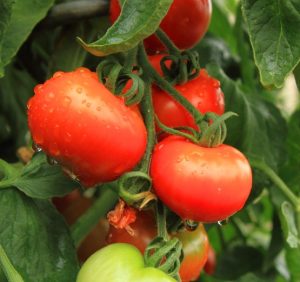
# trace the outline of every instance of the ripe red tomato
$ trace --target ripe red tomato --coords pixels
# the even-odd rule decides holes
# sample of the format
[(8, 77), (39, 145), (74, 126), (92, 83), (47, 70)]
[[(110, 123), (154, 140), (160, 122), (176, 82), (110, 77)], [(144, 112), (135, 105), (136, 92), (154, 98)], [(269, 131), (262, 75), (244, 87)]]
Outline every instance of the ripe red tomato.
[(145, 126), (142, 119), (133, 109), (126, 107), (123, 100), (116, 97), (98, 81), (96, 74), (85, 68), (80, 68), (69, 73), (58, 72), (50, 79), (43, 84), (35, 87), (35, 94), (28, 103), (28, 114), (29, 126), (34, 142), (49, 155), (77, 176), (80, 181), (86, 186), (92, 186), (98, 183), (114, 180), (126, 171), (130, 171), (140, 160), (146, 148), (147, 134)]
[(192, 231), (184, 231), (178, 232), (175, 236), (181, 241), (183, 246), (184, 258), (181, 264), (179, 273), (181, 278), (182, 282), (187, 282), (196, 280), (200, 275), (200, 273), (204, 266), (207, 260), (209, 243), (207, 234), (203, 225), (201, 223), (196, 230)]
[(158, 143), (153, 151), (150, 173), (153, 183), (153, 187), (157, 195), (162, 201), (168, 207), (182, 218), (203, 222), (214, 222), (223, 220), (240, 210), (244, 205), (250, 193), (252, 184), (252, 174), (250, 166), (244, 155), (236, 149), (230, 146), (224, 144), (214, 148), (202, 147), (178, 136), (170, 136)]
[[(183, 85), (175, 85), (176, 90), (190, 102), (197, 110), (203, 114), (207, 112), (213, 112), (219, 115), (224, 114), (224, 95), (220, 88), (220, 82), (214, 78), (208, 75), (205, 69), (201, 69), (199, 76), (194, 79), (189, 81)], [(175, 127), (188, 126), (197, 129), (197, 127), (191, 115), (184, 107), (168, 94), (164, 91), (155, 86), (152, 89), (154, 111), (162, 123), (170, 127)], [(153, 67), (161, 74), (160, 65), (160, 61), (163, 55), (148, 56)]]
[(204, 266), (204, 268), (205, 272), (209, 275), (213, 275), (215, 271), (216, 267), (216, 255), (214, 250), (212, 246), (209, 243), (208, 255), (207, 260)]
[[(188, 49), (194, 46), (204, 35), (208, 28), (210, 21), (212, 9), (211, 0), (174, 0), (166, 16), (162, 21), (160, 26), (175, 44), (179, 49)], [(145, 40), (146, 47), (149, 53), (154, 53), (157, 51), (161, 51), (165, 49), (156, 36), (153, 35)], [(121, 11), (118, 0), (110, 0), (110, 19), (112, 23), (116, 21)]]
[(143, 253), (148, 244), (156, 237), (157, 233), (155, 218), (151, 212), (139, 212), (136, 218), (135, 222), (131, 223), (130, 227), (132, 231), (131, 234), (125, 230), (125, 228), (119, 229), (121, 228), (116, 228), (110, 225), (107, 237), (107, 243), (112, 244), (110, 243), (115, 243), (119, 242), (132, 244), (136, 247)]
[[(207, 234), (202, 224), (194, 231), (181, 231), (172, 235), (173, 237), (177, 237), (182, 243), (183, 247), (184, 258), (181, 264), (179, 273), (183, 282), (193, 281), (198, 278), (203, 267), (207, 259), (208, 249), (208, 243), (209, 245)], [(143, 253), (148, 245), (155, 237), (157, 233), (156, 223), (152, 212), (140, 212), (137, 217), (136, 221), (129, 225), (133, 231), (133, 235), (128, 233), (125, 229), (117, 229), (112, 226), (111, 225), (108, 232), (107, 241), (109, 244), (121, 242), (122, 243), (128, 243), (133, 245), (139, 249)]]

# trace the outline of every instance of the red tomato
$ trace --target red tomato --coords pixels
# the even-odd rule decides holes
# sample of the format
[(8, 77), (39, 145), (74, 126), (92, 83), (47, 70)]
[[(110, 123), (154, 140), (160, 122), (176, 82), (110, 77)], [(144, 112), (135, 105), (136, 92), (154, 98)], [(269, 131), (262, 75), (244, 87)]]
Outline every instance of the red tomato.
[[(180, 275), (183, 282), (193, 281), (198, 278), (207, 258), (208, 250), (208, 237), (203, 225), (201, 223), (195, 231), (182, 231), (172, 235), (173, 237), (177, 237), (182, 242), (183, 246), (184, 258), (181, 264), (180, 271)], [(156, 223), (153, 214), (150, 212), (140, 212), (137, 217), (137, 220), (133, 223), (130, 226), (134, 233), (128, 233), (125, 229), (117, 229), (112, 226), (110, 226), (108, 233), (107, 241), (109, 244), (116, 243), (128, 243), (133, 245), (139, 249), (143, 253), (147, 246), (155, 237), (157, 233)]]
[(201, 271), (207, 260), (209, 244), (208, 238), (204, 227), (201, 223), (195, 231), (183, 231), (179, 232), (174, 236), (181, 240), (183, 246), (184, 258), (181, 264), (180, 271), (179, 271), (182, 282), (187, 282), (196, 280), (199, 276)]
[(178, 136), (170, 136), (157, 144), (153, 152), (150, 173), (153, 183), (153, 187), (157, 195), (164, 203), (168, 207), (184, 219), (189, 219), (202, 222), (214, 222), (223, 220), (240, 210), (244, 205), (250, 193), (252, 184), (252, 174), (250, 166), (244, 155), (236, 149), (230, 146), (224, 144), (214, 148), (202, 147)]
[(148, 244), (156, 237), (157, 233), (156, 224), (154, 216), (149, 212), (140, 212), (134, 222), (130, 224), (130, 229), (131, 227), (132, 232), (127, 232), (125, 228), (119, 229), (121, 228), (116, 228), (111, 225), (108, 232), (107, 241), (110, 244), (119, 242), (132, 244), (136, 247), (143, 253)]
[[(208, 75), (205, 69), (201, 69), (199, 76), (194, 79), (189, 81), (183, 85), (175, 85), (176, 90), (190, 102), (197, 110), (203, 114), (207, 112), (213, 112), (219, 115), (224, 114), (224, 95), (220, 88), (220, 82), (214, 78)], [(197, 129), (197, 127), (190, 113), (179, 103), (167, 93), (155, 86), (152, 88), (153, 102), (154, 110), (160, 121), (164, 124), (170, 127), (175, 127), (188, 126)], [(148, 56), (153, 67), (161, 74), (160, 61), (163, 55)]]
[[(188, 49), (194, 46), (204, 35), (208, 28), (210, 21), (212, 9), (211, 0), (174, 0), (166, 16), (162, 21), (160, 26), (175, 44), (179, 49)], [(146, 47), (149, 53), (154, 53), (157, 51), (161, 51), (165, 49), (156, 36), (153, 35), (145, 40)], [(116, 21), (121, 11), (118, 0), (110, 0), (110, 19), (112, 23)]]
[(214, 274), (216, 266), (216, 255), (214, 250), (210, 244), (209, 243), (208, 255), (207, 260), (204, 266), (204, 269), (207, 274), (212, 275)]
[(98, 183), (114, 180), (125, 172), (129, 171), (138, 163), (145, 151), (147, 139), (147, 133), (142, 118), (133, 110), (125, 106), (123, 100), (116, 97), (98, 81), (96, 74), (85, 68), (80, 68), (70, 73), (58, 72), (50, 79), (43, 84), (35, 87), (35, 94), (28, 104), (28, 114), (29, 126), (34, 142), (50, 156), (58, 161), (65, 167), (77, 176), (80, 181), (86, 186), (92, 186)]

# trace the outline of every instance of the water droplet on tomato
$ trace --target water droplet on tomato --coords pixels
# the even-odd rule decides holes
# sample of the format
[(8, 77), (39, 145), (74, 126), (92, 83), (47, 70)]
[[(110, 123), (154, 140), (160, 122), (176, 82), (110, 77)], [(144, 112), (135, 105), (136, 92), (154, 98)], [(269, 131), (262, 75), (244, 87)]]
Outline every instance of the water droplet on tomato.
[(60, 150), (59, 152), (58, 145), (56, 143), (52, 143), (49, 148), (49, 151), (51, 155), (56, 156), (60, 155)]
[(47, 92), (46, 99), (47, 100), (52, 100), (55, 96), (53, 92), (49, 92), (48, 94)]
[(183, 156), (179, 156), (176, 161), (177, 163), (181, 163), (184, 159), (184, 157)]
[(86, 99), (84, 99), (83, 101), (82, 99), (82, 104), (85, 104), (86, 103)]
[(221, 226), (227, 225), (229, 221), (229, 218), (227, 218), (224, 220), (218, 221), (218, 225)]
[(54, 109), (53, 108), (49, 108), (48, 112), (51, 113), (53, 113)]
[(199, 224), (198, 222), (191, 220), (184, 220), (184, 222), (183, 222), (185, 227), (188, 231), (192, 231), (196, 230)]
[(53, 158), (49, 156), (47, 156), (47, 160), (48, 164), (53, 165), (55, 165), (59, 163)]
[(39, 147), (36, 143), (32, 143), (32, 149), (36, 152), (41, 152), (42, 150), (43, 149)]
[(91, 106), (91, 103), (88, 102), (86, 105), (88, 108)]
[(111, 126), (107, 124), (106, 127), (108, 130)]
[(70, 142), (72, 139), (72, 135), (68, 132), (66, 132), (65, 139), (66, 142)]
[(164, 144), (160, 144), (157, 149), (160, 150), (164, 147)]
[(70, 97), (69, 96), (65, 96), (63, 100), (62, 106), (63, 104), (64, 107), (68, 107), (71, 103), (72, 101)]
[(101, 111), (101, 107), (99, 105), (96, 109), (97, 111)]
[(33, 102), (32, 99), (30, 99), (27, 104), (27, 109), (29, 110), (31, 107)]
[(59, 72), (55, 72), (53, 75), (53, 78), (59, 77), (63, 75), (65, 73), (61, 71), (57, 71)]
[(77, 93), (80, 94), (83, 92), (83, 89), (80, 87), (79, 86), (76, 90)]

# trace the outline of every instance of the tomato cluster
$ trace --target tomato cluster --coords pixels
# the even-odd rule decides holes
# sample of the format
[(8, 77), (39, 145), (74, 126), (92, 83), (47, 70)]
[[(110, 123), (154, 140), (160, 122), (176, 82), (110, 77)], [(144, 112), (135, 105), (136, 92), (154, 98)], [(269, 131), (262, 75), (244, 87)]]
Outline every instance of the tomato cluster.
[[(57, 72), (43, 84), (36, 86), (34, 90), (35, 94), (28, 103), (28, 122), (34, 143), (50, 157), (62, 165), (65, 171), (79, 180), (84, 186), (88, 187), (116, 180), (121, 176), (135, 168), (143, 158), (150, 141), (143, 117), (138, 106), (127, 106), (124, 98), (114, 95), (98, 78), (96, 73), (82, 67), (70, 72)], [(170, 132), (184, 133), (188, 130), (200, 137), (202, 128), (189, 110), (161, 88), (153, 84), (151, 88), (152, 92), (153, 110), (159, 121), (156, 125), (156, 134), (160, 133), (161, 122), (165, 128), (172, 129), (166, 134), (162, 135), (152, 151), (147, 173), (152, 180), (152, 190), (163, 204), (183, 220), (190, 220), (206, 223), (221, 221), (231, 216), (243, 207), (249, 195), (252, 184), (252, 173), (248, 161), (242, 153), (229, 145), (219, 144), (213, 147), (205, 146), (196, 138), (189, 138), (182, 134), (170, 136)], [(158, 269), (145, 267), (141, 253), (157, 235), (157, 227), (153, 214), (141, 212), (130, 228), (134, 231), (130, 235), (126, 230), (110, 227), (105, 243), (103, 239), (107, 231), (100, 227), (100, 232), (93, 230), (98, 242), (97, 246), (85, 247), (86, 252), (79, 256), (84, 260), (93, 252), (107, 243), (111, 245), (98, 251), (88, 259), (79, 273), (77, 282), (108, 281), (115, 281), (122, 273), (123, 281), (175, 281)], [(189, 48), (199, 41), (207, 29), (211, 13), (211, 2), (195, 0), (175, 0), (172, 5), (168, 14), (162, 22), (161, 27), (180, 49)], [(220, 117), (225, 111), (224, 97), (219, 81), (209, 75), (206, 70), (202, 69), (188, 81), (174, 86), (175, 91), (189, 103), (200, 116), (210, 113)], [(214, 272), (214, 259), (204, 227), (201, 223), (195, 231), (179, 231), (169, 236), (178, 238), (182, 242), (184, 257), (179, 271), (182, 281), (193, 281), (198, 277), (208, 258), (211, 265), (206, 265), (207, 273)], [(91, 204), (91, 200), (83, 199), (78, 191), (63, 200), (63, 206), (72, 203), (73, 207), (66, 209), (62, 207), (59, 199), (54, 199), (54, 203), (65, 216), (70, 224)], [(152, 36), (144, 41), (150, 53), (156, 53), (165, 49), (156, 37)], [(164, 54), (148, 55), (149, 64), (160, 76), (164, 76), (160, 63)], [(115, 21), (121, 11), (117, 0), (111, 0), (111, 20)], [(216, 120), (206, 120), (207, 128)], [(94, 238), (91, 234), (87, 242), (94, 242)], [(186, 27), (193, 24), (193, 30)], [(180, 63), (187, 63), (187, 58)]]

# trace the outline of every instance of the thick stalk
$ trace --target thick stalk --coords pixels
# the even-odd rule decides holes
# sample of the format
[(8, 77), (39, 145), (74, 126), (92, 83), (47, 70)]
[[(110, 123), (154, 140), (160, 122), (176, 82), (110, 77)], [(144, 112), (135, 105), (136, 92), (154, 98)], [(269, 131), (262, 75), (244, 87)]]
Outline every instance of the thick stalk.
[(111, 189), (115, 188), (109, 186), (113, 184), (106, 184), (105, 186), (101, 187), (102, 193), (98, 199), (93, 203), (92, 207), (87, 210), (76, 222), (76, 223), (71, 226), (71, 234), (75, 244), (78, 247), (82, 241), (97, 224), (99, 222), (100, 218), (104, 217), (107, 213), (109, 211), (114, 207), (118, 199), (118, 195)]
[(201, 113), (184, 97), (167, 81), (157, 73), (155, 69), (153, 68), (148, 59), (145, 49), (143, 45), (141, 45), (138, 52), (139, 62), (145, 72), (151, 77), (152, 77), (156, 84), (163, 90), (164, 90), (170, 95), (178, 102), (184, 106), (187, 110), (193, 117), (195, 121), (195, 122), (202, 132), (205, 128), (201, 128), (201, 123), (203, 119), (203, 117)]
[(267, 175), (270, 179), (281, 192), (285, 195), (287, 199), (291, 202), (298, 213), (300, 212), (300, 200), (284, 182), (267, 164), (261, 161), (250, 159), (250, 163), (252, 167), (258, 169)]
[(8, 281), (9, 282), (24, 282), (23, 278), (21, 276), (16, 270), (14, 267), (6, 254), (5, 250), (3, 248), (1, 244), (0, 247), (0, 269), (1, 267)]

